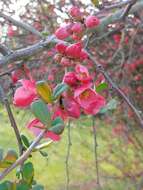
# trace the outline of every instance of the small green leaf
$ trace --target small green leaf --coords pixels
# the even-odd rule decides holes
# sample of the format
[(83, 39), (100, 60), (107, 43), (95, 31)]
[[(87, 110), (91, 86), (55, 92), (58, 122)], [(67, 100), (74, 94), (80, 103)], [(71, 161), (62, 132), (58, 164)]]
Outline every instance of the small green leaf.
[(48, 157), (48, 153), (44, 151), (41, 150), (39, 151), (42, 156), (44, 157)]
[(51, 120), (50, 113), (46, 104), (41, 100), (38, 100), (34, 101), (31, 105), (31, 109), (36, 118), (38, 118), (42, 123), (48, 127), (52, 126), (51, 125)]
[(34, 175), (34, 171), (33, 164), (31, 162), (27, 162), (27, 163), (23, 165), (22, 170), (22, 177), (24, 181), (28, 184), (31, 184), (33, 180)]
[(58, 84), (55, 88), (53, 92), (53, 99), (57, 99), (62, 93), (68, 89), (68, 85), (64, 83), (59, 83), (61, 84)]
[(91, 0), (94, 5), (97, 6), (99, 5), (99, 0)]
[(28, 139), (25, 135), (22, 134), (21, 137), (22, 141), (27, 148), (30, 146), (30, 143)]
[(6, 168), (13, 164), (16, 160), (18, 157), (17, 152), (16, 154), (15, 150), (11, 149), (9, 149), (6, 154), (3, 158), (4, 159), (0, 160), (0, 168)]
[(108, 84), (104, 82), (102, 83), (100, 83), (96, 88), (96, 92), (101, 92), (101, 91), (106, 89), (107, 87), (108, 89)]
[(38, 81), (36, 84), (36, 88), (37, 92), (41, 98), (41, 99), (47, 103), (52, 103), (52, 92), (51, 88), (46, 81)]
[(64, 124), (63, 120), (59, 117), (56, 118), (56, 119), (52, 121), (52, 127), (48, 129), (50, 130), (48, 131), (51, 131), (57, 134), (61, 134), (63, 132), (64, 128)]

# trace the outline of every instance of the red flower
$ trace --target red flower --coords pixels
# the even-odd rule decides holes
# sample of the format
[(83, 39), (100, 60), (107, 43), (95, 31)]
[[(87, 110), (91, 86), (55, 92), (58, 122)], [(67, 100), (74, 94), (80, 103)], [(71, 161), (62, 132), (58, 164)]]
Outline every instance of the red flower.
[(87, 17), (85, 21), (85, 24), (87, 28), (93, 28), (99, 25), (100, 24), (100, 20), (95, 16), (91, 16), (91, 15)]
[(80, 107), (78, 103), (77, 103), (73, 97), (65, 97), (63, 100), (64, 107), (68, 115), (69, 116), (75, 118), (79, 118), (80, 116)]
[[(41, 132), (41, 131), (45, 129), (45, 126), (37, 119), (33, 119), (29, 124), (28, 122), (27, 128), (36, 136), (38, 136)], [(60, 136), (51, 131), (48, 131), (46, 132), (44, 137), (46, 138), (50, 138), (54, 141), (59, 141), (60, 140)]]
[(67, 45), (66, 47), (66, 45), (62, 43), (58, 43), (57, 45), (56, 43), (56, 49), (59, 53), (64, 54), (66, 50)]
[(63, 82), (71, 86), (72, 86), (76, 85), (77, 81), (77, 80), (76, 76), (74, 72), (68, 72), (66, 73), (65, 73), (64, 77)]
[(95, 92), (93, 89), (89, 88), (81, 88), (83, 89), (78, 90), (80, 89), (75, 90), (75, 97), (80, 106), (82, 107), (85, 113), (94, 115), (98, 113), (103, 106), (105, 106), (105, 101), (104, 97), (103, 97)]
[(87, 82), (91, 81), (91, 78), (89, 74), (88, 70), (85, 66), (78, 64), (78, 66), (77, 64), (75, 68), (76, 74), (76, 76), (78, 80), (84, 83)]
[(16, 89), (14, 96), (13, 102), (14, 104), (15, 105), (19, 107), (25, 107), (29, 106), (32, 102), (37, 96), (36, 93), (35, 82), (33, 81), (28, 80), (24, 79), (19, 81), (22, 83), (22, 86)]

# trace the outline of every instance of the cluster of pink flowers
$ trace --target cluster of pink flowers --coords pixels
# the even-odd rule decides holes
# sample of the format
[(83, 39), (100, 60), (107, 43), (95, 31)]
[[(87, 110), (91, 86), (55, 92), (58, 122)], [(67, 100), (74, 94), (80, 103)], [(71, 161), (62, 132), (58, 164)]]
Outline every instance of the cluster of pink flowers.
[[(90, 15), (85, 18), (85, 16), (78, 7), (72, 7), (69, 11), (69, 13), (72, 18), (72, 22), (68, 23), (64, 26), (57, 29), (55, 33), (56, 37), (62, 40), (68, 37), (72, 36), (73, 40), (79, 40), (75, 43), (68, 45), (65, 42), (56, 44), (55, 48), (56, 50), (55, 60), (59, 63), (64, 67), (68, 67), (71, 71), (65, 73), (62, 83), (65, 83), (69, 88), (61, 94), (59, 98), (47, 104), (47, 108), (51, 111), (51, 119), (53, 120), (59, 117), (65, 120), (70, 117), (76, 119), (80, 117), (81, 113), (92, 115), (97, 114), (104, 105), (105, 107), (105, 98), (97, 93), (93, 88), (94, 86), (93, 81), (86, 66), (80, 64), (80, 62), (85, 62), (89, 60), (88, 55), (84, 49), (83, 50), (83, 45), (81, 39), (85, 30), (89, 28), (93, 28), (99, 25), (100, 23), (99, 19), (94, 16), (90, 16)], [(12, 77), (14, 82), (19, 81), (22, 85), (16, 89), (13, 102), (17, 106), (25, 108), (25, 107), (30, 106), (33, 101), (40, 98), (37, 91), (36, 87), (36, 83), (30, 75), (28, 70), (26, 69), (27, 76), (29, 80), (26, 79), (18, 80), (14, 74)], [(37, 136), (45, 127), (43, 123), (36, 118), (35, 118), (28, 124), (27, 128), (31, 130)], [(51, 131), (47, 131), (45, 137), (51, 138), (54, 140), (59, 140), (60, 136), (56, 134)], [(51, 93), (53, 90), (51, 86)]]
[(56, 30), (55, 34), (57, 38), (63, 40), (69, 37), (72, 37), (73, 40), (80, 40), (83, 36), (86, 29), (91, 29), (97, 27), (100, 23), (100, 21), (96, 16), (92, 15), (87, 16), (82, 12), (81, 11), (78, 7), (74, 6), (69, 10), (69, 14), (71, 18), (71, 20), (70, 22), (65, 24), (65, 25), (60, 27)]

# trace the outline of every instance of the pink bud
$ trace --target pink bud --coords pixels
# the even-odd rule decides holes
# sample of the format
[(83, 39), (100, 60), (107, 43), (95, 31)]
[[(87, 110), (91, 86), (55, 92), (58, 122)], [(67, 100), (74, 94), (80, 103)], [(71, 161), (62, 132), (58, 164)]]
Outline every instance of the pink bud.
[(58, 43), (57, 45), (56, 43), (56, 49), (59, 53), (64, 54), (66, 50), (67, 46), (66, 45), (62, 43)]
[(73, 58), (80, 58), (80, 54), (82, 49), (82, 47), (81, 43), (78, 43), (70, 45), (66, 48), (66, 55)]
[(71, 29), (72, 32), (77, 33), (82, 33), (83, 31), (83, 25), (79, 22), (74, 24), (73, 25)]
[(85, 21), (85, 24), (87, 28), (93, 28), (99, 25), (100, 24), (100, 20), (95, 16), (88, 16)]
[(71, 9), (69, 10), (69, 14), (73, 17), (80, 17), (82, 14), (79, 8), (75, 6), (71, 7)]
[(55, 31), (55, 35), (57, 38), (62, 40), (70, 36), (69, 30), (68, 32), (66, 25), (65, 27), (61, 27), (59, 28)]

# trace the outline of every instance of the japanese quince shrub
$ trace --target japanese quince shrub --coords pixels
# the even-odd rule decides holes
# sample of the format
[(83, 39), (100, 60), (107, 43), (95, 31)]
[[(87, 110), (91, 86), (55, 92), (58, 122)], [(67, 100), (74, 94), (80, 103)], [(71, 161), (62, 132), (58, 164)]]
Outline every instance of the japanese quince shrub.
[[(85, 15), (79, 8), (74, 6), (69, 11), (70, 21), (56, 29), (55, 35), (60, 42), (56, 44), (53, 51), (54, 53), (54, 59), (57, 65), (60, 65), (64, 71), (60, 81), (57, 83), (54, 82), (54, 78), (52, 75), (48, 75), (48, 80), (35, 80), (31, 73), (32, 73), (25, 65), (25, 78), (20, 69), (12, 72), (11, 77), (13, 84), (17, 87), (14, 93), (13, 100), (13, 105), (22, 109), (29, 108), (33, 114), (33, 119), (27, 124), (26, 128), (33, 133), (36, 137), (43, 131), (45, 131), (43, 137), (46, 141), (48, 146), (50, 141), (51, 142), (60, 140), (65, 127), (66, 122), (70, 119), (78, 119), (83, 114), (96, 116), (106, 105), (105, 95), (104, 97), (102, 91), (109, 86), (104, 82), (105, 80), (101, 74), (97, 80), (95, 80), (95, 73), (93, 70), (93, 64), (84, 48), (84, 42), (83, 40), (84, 36), (89, 29), (93, 29), (100, 25), (100, 21), (96, 16), (90, 15)], [(34, 179), (34, 165), (27, 160), (21, 167), (19, 171), (16, 173), (17, 179), (15, 182), (6, 181), (0, 185), (0, 190), (13, 189), (16, 187), (17, 190), (22, 189), (26, 190), (39, 188), (43, 189), (43, 187), (37, 185)], [(29, 148), (31, 144), (26, 136), (22, 135), (21, 138), (23, 146), (23, 153)], [(13, 164), (16, 160), (18, 156), (14, 156), (9, 165), (5, 165), (4, 168), (6, 168)], [(9, 35), (12, 36), (13, 32), (11, 28), (9, 28)], [(44, 156), (47, 156), (41, 151), (39, 152)], [(6, 158), (2, 158), (4, 164), (5, 162)], [(58, 75), (58, 71), (56, 70), (56, 74)], [(51, 79), (54, 83), (51, 84)], [(52, 139), (49, 141), (46, 139)]]

